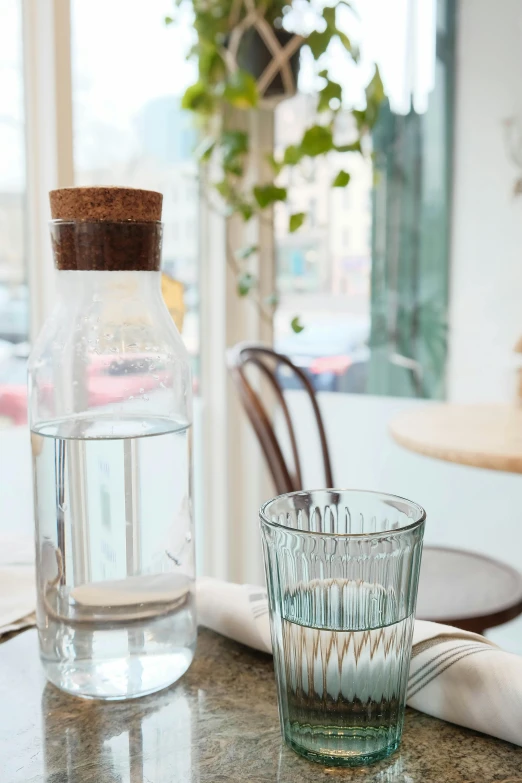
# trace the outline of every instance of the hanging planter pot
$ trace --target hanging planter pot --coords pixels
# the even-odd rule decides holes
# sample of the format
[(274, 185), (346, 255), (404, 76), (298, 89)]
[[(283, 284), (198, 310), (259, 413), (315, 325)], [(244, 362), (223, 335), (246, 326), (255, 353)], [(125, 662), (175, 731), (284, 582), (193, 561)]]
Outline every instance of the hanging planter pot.
[(272, 105), (282, 99), (293, 96), (296, 92), (300, 63), (300, 50), (304, 41), (303, 37), (274, 26), (258, 12), (253, 12), (232, 29), (225, 46), (227, 67), (231, 72), (238, 69), (248, 72), (256, 81), (257, 89), (261, 103)]
[[(236, 61), (239, 68), (248, 72), (255, 78), (261, 99), (279, 99), (290, 97), (296, 93), (300, 64), (300, 55), (301, 43), (300, 38), (284, 29), (271, 28), (271, 32), (278, 46), (278, 50), (275, 56), (256, 27), (249, 27), (241, 36), (237, 50)], [(289, 45), (293, 50), (293, 54), (287, 55)], [(294, 40), (296, 45), (292, 46)]]

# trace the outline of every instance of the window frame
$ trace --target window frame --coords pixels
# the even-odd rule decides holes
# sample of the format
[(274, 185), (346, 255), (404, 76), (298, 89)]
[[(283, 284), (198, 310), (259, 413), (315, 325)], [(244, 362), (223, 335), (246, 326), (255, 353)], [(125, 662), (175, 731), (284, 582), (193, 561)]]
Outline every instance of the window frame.
[(70, 0), (22, 0), (24, 68), (27, 212), (26, 221), (27, 251), (27, 268), (30, 309), (29, 338), (33, 344), (41, 327), (52, 307), (54, 299), (55, 274), (49, 237), (48, 223), (50, 216), (48, 192), (55, 188), (74, 185), (72, 102), (70, 31)]

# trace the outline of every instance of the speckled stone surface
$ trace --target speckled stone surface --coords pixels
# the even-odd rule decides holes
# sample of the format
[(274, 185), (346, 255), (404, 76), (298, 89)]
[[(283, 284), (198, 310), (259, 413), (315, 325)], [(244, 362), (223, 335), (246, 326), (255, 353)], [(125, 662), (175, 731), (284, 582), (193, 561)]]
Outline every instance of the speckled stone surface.
[(370, 768), (340, 770), (324, 768), (301, 759), (280, 743), (272, 659), (205, 631), (200, 632), (197, 656), (191, 668), (178, 684), (155, 695), (134, 701), (100, 704), (70, 697), (45, 684), (38, 660), (36, 632), (32, 629), (0, 645), (0, 783), (257, 783), (314, 783), (340, 780), (371, 783), (522, 783), (522, 749), (408, 710), (402, 746), (393, 757)]

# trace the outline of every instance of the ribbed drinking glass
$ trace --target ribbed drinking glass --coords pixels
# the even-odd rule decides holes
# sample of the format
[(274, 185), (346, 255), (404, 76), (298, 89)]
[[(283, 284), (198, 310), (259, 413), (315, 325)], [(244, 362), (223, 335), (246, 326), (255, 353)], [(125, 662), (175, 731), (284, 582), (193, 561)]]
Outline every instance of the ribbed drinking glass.
[(388, 756), (396, 750), (401, 739), (425, 517), (422, 507), (397, 496), (354, 490), (299, 491), (275, 498), (262, 507), (260, 515), (269, 597), (274, 658), (282, 733), (286, 742), (301, 755), (324, 764), (351, 766), (368, 764)]

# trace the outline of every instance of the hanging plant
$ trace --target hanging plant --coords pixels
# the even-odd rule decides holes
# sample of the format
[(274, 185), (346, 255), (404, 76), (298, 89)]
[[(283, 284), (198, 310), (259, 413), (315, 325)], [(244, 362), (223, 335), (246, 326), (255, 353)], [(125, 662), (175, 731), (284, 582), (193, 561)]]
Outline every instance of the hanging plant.
[[(191, 8), (197, 41), (188, 56), (198, 60), (198, 80), (185, 91), (181, 107), (196, 113), (203, 121), (205, 136), (196, 153), (202, 165), (213, 161), (219, 164), (220, 176), (211, 183), (225, 204), (227, 216), (237, 215), (245, 223), (268, 212), (277, 203), (287, 203), (288, 191), (281, 183), (281, 174), (301, 165), (304, 159), (325, 157), (334, 152), (353, 152), (365, 155), (369, 148), (365, 141), (375, 124), (385, 94), (377, 66), (365, 90), (366, 106), (349, 110), (343, 104), (343, 86), (330, 75), (327, 53), (333, 42), (339, 42), (354, 63), (360, 62), (358, 49), (337, 23), (338, 6), (352, 7), (343, 0), (334, 7), (328, 6), (316, 12), (317, 28), (306, 34), (296, 34), (286, 29), (285, 21), (292, 3), (275, 0), (176, 0), (177, 9)], [(268, 158), (272, 175), (267, 181), (253, 183), (248, 175), (248, 160), (251, 144), (248, 132), (233, 127), (225, 120), (232, 110), (249, 111), (268, 106), (296, 92), (300, 52), (306, 45), (310, 50), (322, 85), (318, 92), (315, 120), (303, 133), (298, 143), (286, 147), (280, 155), (270, 154)], [(263, 315), (270, 318), (278, 302), (274, 294), (262, 303), (256, 293), (257, 277), (248, 271), (248, 262), (258, 253), (258, 248), (251, 244), (234, 254), (228, 253), (228, 261), (236, 274), (238, 296), (252, 296)], [(348, 143), (338, 144), (336, 140), (336, 118), (341, 109), (353, 117), (353, 136)], [(288, 229), (291, 234), (307, 223), (307, 212), (290, 213)], [(349, 187), (350, 173), (341, 168), (332, 179), (332, 188)], [(302, 327), (297, 316), (290, 325), (298, 333)], [(306, 0), (311, 9), (316, 8)]]

